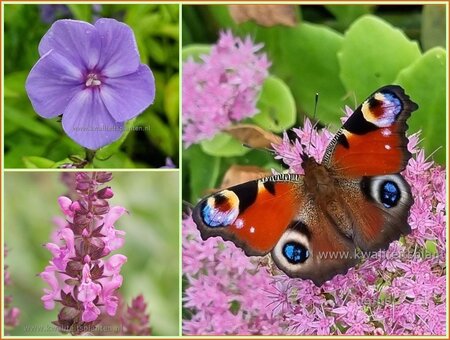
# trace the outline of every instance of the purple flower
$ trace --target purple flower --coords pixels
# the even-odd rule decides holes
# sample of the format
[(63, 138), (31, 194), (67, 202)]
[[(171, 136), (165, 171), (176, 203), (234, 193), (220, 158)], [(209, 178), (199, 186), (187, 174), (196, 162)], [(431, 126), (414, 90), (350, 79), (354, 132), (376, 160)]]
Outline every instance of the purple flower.
[(27, 93), (37, 114), (44, 118), (52, 118), (62, 114), (62, 126), (67, 135), (79, 144), (89, 149), (95, 150), (118, 139), (124, 130), (124, 123), (140, 114), (153, 102), (155, 94), (155, 84), (152, 72), (148, 66), (140, 63), (140, 58), (133, 32), (129, 26), (113, 19), (102, 18), (96, 21), (95, 25), (75, 20), (57, 20), (42, 39), (39, 45), (40, 58), (30, 72), (26, 82)]
[(190, 59), (183, 64), (183, 100), (182, 104), (183, 118), (183, 139), (187, 146), (205, 139), (209, 139), (222, 130), (228, 127), (233, 123), (254, 115), (258, 112), (256, 105), (257, 97), (264, 81), (268, 74), (270, 63), (264, 53), (256, 54), (262, 48), (262, 44), (254, 44), (249, 37), (242, 39), (235, 37), (230, 31), (221, 33), (218, 43), (212, 47), (210, 54), (201, 57), (202, 63), (197, 63)]
[(71, 174), (76, 178), (71, 184), (78, 195), (75, 200), (62, 196), (58, 200), (61, 210), (65, 216), (65, 224), (58, 223), (57, 230), (52, 237), (56, 242), (46, 243), (46, 248), (53, 254), (48, 266), (39, 276), (50, 286), (44, 289), (44, 294), (41, 299), (46, 309), (54, 309), (56, 301), (63, 305), (54, 324), (66, 331), (76, 334), (87, 327), (93, 327), (101, 321), (102, 315), (115, 316), (118, 305), (117, 289), (122, 285), (123, 278), (120, 274), (121, 267), (128, 260), (124, 255), (116, 254), (106, 258), (111, 252), (121, 247), (124, 242), (124, 232), (115, 229), (114, 225), (117, 220), (126, 210), (119, 206), (110, 207), (108, 201), (113, 195), (111, 187), (101, 187), (112, 179), (111, 173), (101, 172)]
[[(310, 280), (292, 279), (273, 270), (267, 257), (248, 257), (231, 242), (225, 242), (220, 238), (210, 238), (203, 242), (191, 216), (183, 220), (183, 272), (188, 282), (183, 301), (184, 307), (191, 312), (190, 318), (183, 321), (183, 332), (187, 335), (285, 334), (290, 335), (338, 334), (356, 335), (446, 335), (446, 180), (444, 168), (425, 158), (423, 149), (419, 148), (419, 133), (411, 135), (408, 147), (413, 156), (402, 174), (411, 186), (414, 202), (410, 212), (409, 223), (414, 231), (399, 241), (392, 242), (387, 250), (364, 259), (345, 275), (338, 275), (318, 288)], [(316, 131), (307, 119), (303, 128), (293, 129), (298, 138), (291, 142), (285, 135), (280, 145), (274, 145), (276, 158), (283, 160), (290, 168), (290, 172), (303, 173), (301, 155), (303, 151), (320, 161), (332, 135), (327, 129)], [(435, 246), (435, 253), (430, 253), (430, 244)], [(346, 109), (347, 117), (352, 110)]]

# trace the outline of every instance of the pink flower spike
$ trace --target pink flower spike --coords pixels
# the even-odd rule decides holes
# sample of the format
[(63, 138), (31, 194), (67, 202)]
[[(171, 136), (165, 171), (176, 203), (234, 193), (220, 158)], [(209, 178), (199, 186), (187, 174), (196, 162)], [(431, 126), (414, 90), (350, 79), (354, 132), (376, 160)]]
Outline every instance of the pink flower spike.
[(44, 289), (42, 300), (46, 309), (53, 309), (56, 301), (64, 307), (58, 314), (58, 320), (52, 322), (63, 330), (67, 330), (67, 325), (71, 324), (71, 334), (76, 335), (82, 334), (81, 330), (86, 329), (86, 323), (101, 322), (101, 314), (114, 316), (119, 305), (116, 291), (122, 284), (121, 268), (126, 261), (126, 256), (117, 253), (110, 258), (103, 258), (113, 250), (117, 249), (124, 244), (124, 232), (116, 229), (113, 225), (126, 210), (121, 207), (110, 207), (108, 201), (112, 191), (109, 187), (100, 188), (112, 179), (112, 174), (106, 172), (72, 173), (73, 181), (64, 176), (66, 183), (70, 183), (73, 201), (62, 195), (58, 200), (68, 222), (53, 235), (57, 237), (56, 242), (46, 244), (46, 248), (51, 252), (52, 256), (50, 263), (40, 275), (42, 279), (50, 285), (50, 289)]

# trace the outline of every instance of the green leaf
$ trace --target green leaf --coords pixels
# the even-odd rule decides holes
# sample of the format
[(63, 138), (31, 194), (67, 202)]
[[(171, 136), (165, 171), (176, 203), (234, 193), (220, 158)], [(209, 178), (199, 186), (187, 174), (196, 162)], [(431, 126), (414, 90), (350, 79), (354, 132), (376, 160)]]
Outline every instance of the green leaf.
[(51, 160), (41, 157), (34, 156), (30, 156), (28, 157), (23, 157), (23, 161), (25, 165), (26, 168), (53, 168), (55, 164), (55, 162)]
[(104, 159), (100, 159), (96, 156), (91, 164), (85, 167), (87, 168), (135, 168), (135, 165), (129, 158), (126, 154), (120, 151), (118, 151), (110, 156), (109, 158)]
[(427, 240), (425, 243), (425, 246), (426, 254), (425, 254), (427, 257), (436, 256), (438, 255), (438, 252), (436, 242), (431, 240)]
[(339, 26), (343, 28), (347, 27), (358, 18), (363, 15), (372, 13), (374, 9), (375, 5), (324, 5), (334, 16), (338, 22)]
[(148, 56), (160, 64), (164, 64), (168, 59), (168, 55), (167, 51), (163, 46), (158, 39), (153, 38), (149, 37), (146, 37), (145, 40)]
[(4, 80), (4, 97), (6, 98), (10, 97), (17, 98), (22, 96), (25, 97), (26, 95), (25, 86), (25, 82), (29, 72), (27, 71), (19, 71), (5, 75)]
[(421, 42), (424, 49), (427, 50), (431, 48), (436, 46), (440, 46), (445, 48), (446, 44), (446, 5), (434, 5), (424, 5), (422, 13), (421, 38)]
[(422, 129), (423, 145), (429, 154), (440, 148), (434, 155), (434, 159), (441, 164), (445, 164), (445, 160), (446, 150), (445, 151), (446, 121), (446, 52), (443, 48), (437, 47), (428, 51), (411, 65), (400, 72), (395, 82), (403, 86), (407, 94), (419, 105), (419, 109), (413, 113), (408, 122), (410, 134)]
[(135, 126), (135, 122), (136, 118), (133, 118), (125, 123), (124, 128), (124, 132), (119, 139), (112, 143), (96, 151), (96, 159), (100, 161), (103, 159), (105, 159), (109, 158), (120, 149), (121, 145), (123, 144), (130, 132), (131, 131), (133, 130)]
[(179, 74), (174, 74), (169, 80), (164, 89), (164, 110), (170, 125), (173, 126), (178, 126), (179, 106)]
[(200, 60), (200, 56), (202, 55), (209, 54), (211, 50), (211, 45), (203, 44), (195, 44), (184, 47), (182, 50), (182, 54), (181, 52), (183, 62), (187, 60), (189, 58), (187, 57), (192, 57), (195, 61), (199, 62)]
[(325, 122), (329, 123), (333, 122), (340, 125), (340, 109), (343, 105), (343, 99), (345, 92), (339, 76), (339, 69), (337, 54), (341, 47), (343, 39), (342, 35), (325, 26), (303, 23), (293, 28), (282, 27), (269, 29), (261, 29), (258, 35), (258, 41), (262, 40), (266, 44), (272, 63), (272, 72), (286, 82), (295, 98), (298, 107), (303, 111), (313, 115), (315, 103), (314, 98), (316, 93), (320, 94), (318, 108), (319, 118)]
[(197, 202), (199, 198), (205, 195), (207, 189), (211, 189), (215, 187), (219, 174), (221, 159), (220, 157), (213, 157), (203, 152), (199, 145), (192, 145), (186, 150), (184, 150), (183, 155), (186, 159), (190, 159), (188, 165), (190, 176), (188, 183), (190, 183), (190, 189), (191, 193), (190, 198), (191, 202)]
[(346, 33), (342, 48), (338, 55), (339, 61), (341, 68), (341, 79), (349, 93), (355, 94), (357, 103), (363, 100), (378, 87), (392, 83), (396, 78), (398, 73), (404, 68), (408, 66), (420, 57), (420, 51), (417, 43), (410, 40), (405, 36), (403, 32), (395, 28), (383, 20), (373, 16), (365, 16), (353, 23)]
[(243, 146), (241, 142), (234, 138), (230, 135), (224, 132), (220, 132), (214, 136), (211, 140), (205, 140), (200, 143), (202, 150), (206, 153), (213, 156), (228, 157), (237, 156), (241, 156), (247, 153), (249, 149)]
[(5, 105), (5, 125), (14, 125), (31, 133), (38, 136), (45, 138), (53, 138), (58, 135), (56, 131), (46, 125), (45, 123), (38, 120), (37, 115), (35, 115), (36, 117), (30, 116), (29, 112), (25, 112), (19, 109), (17, 109), (8, 104), (9, 105)]
[(269, 76), (264, 82), (257, 105), (256, 107), (261, 111), (250, 119), (261, 127), (274, 132), (281, 132), (293, 126), (296, 121), (296, 110), (295, 101), (289, 88), (281, 79), (274, 76)]
[(155, 114), (146, 116), (146, 121), (150, 129), (146, 130), (146, 134), (156, 147), (157, 147), (167, 155), (172, 156), (175, 154), (178, 143), (174, 140), (170, 128)]
[(67, 4), (73, 14), (75, 19), (82, 20), (82, 21), (91, 22), (92, 16), (92, 5), (80, 4)]

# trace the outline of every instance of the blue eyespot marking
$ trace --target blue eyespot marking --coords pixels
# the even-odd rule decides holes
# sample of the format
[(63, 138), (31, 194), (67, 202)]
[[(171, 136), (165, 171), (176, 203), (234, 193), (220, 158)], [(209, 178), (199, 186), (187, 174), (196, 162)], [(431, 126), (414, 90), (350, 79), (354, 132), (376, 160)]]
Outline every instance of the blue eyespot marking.
[(305, 262), (309, 257), (309, 252), (307, 248), (300, 243), (296, 242), (287, 242), (283, 247), (283, 251), (282, 249), (283, 256), (287, 259), (289, 263), (294, 264), (299, 264)]
[(400, 192), (399, 188), (396, 183), (395, 183), (391, 181), (385, 181), (380, 187), (380, 200), (383, 205), (387, 208), (391, 208), (397, 205), (399, 200), (400, 200)]
[(402, 111), (402, 104), (399, 98), (395, 95), (391, 93), (383, 93), (384, 96), (386, 100), (386, 102), (383, 106), (385, 110), (386, 111), (385, 116), (391, 116), (395, 118), (399, 115), (398, 114)]
[(239, 213), (238, 209), (232, 208), (227, 211), (222, 211), (218, 208), (212, 206), (206, 201), (202, 211), (202, 217), (205, 224), (211, 227), (222, 227), (230, 225), (235, 221)]

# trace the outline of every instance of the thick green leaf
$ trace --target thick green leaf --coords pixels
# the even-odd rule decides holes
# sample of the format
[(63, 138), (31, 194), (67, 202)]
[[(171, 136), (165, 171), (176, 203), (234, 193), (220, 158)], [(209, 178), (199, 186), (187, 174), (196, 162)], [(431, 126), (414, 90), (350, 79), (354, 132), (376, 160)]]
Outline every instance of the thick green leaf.
[(375, 5), (345, 5), (339, 4), (341, 5), (324, 5), (334, 16), (338, 22), (339, 26), (343, 28), (347, 27), (358, 18), (363, 15), (372, 13), (374, 9)]
[(88, 22), (90, 22), (92, 17), (92, 5), (88, 4), (67, 4), (73, 14), (75, 18), (76, 19)]
[(339, 69), (337, 54), (341, 47), (343, 39), (342, 35), (331, 29), (320, 25), (302, 23), (293, 28), (279, 27), (268, 29), (260, 29), (256, 41), (263, 41), (267, 47), (272, 64), (271, 72), (284, 80), (291, 90), (298, 107), (308, 114), (312, 115), (314, 111), (316, 93), (320, 94), (318, 109), (318, 117), (325, 122), (340, 124), (340, 109), (343, 105), (342, 99), (345, 92), (339, 76)]
[(243, 146), (241, 142), (234, 138), (230, 135), (224, 132), (219, 132), (210, 140), (205, 140), (200, 143), (202, 150), (206, 153), (213, 156), (228, 157), (237, 156), (241, 156), (247, 153), (249, 149)]
[(211, 45), (203, 44), (192, 44), (194, 45), (189, 45), (183, 48), (182, 51), (182, 60), (185, 61), (189, 58), (187, 57), (192, 57), (197, 63), (200, 59), (201, 54), (202, 55), (209, 54), (211, 50)]
[(188, 165), (190, 176), (190, 181), (189, 179), (191, 193), (190, 198), (190, 202), (197, 202), (199, 198), (205, 195), (207, 189), (211, 189), (214, 188), (219, 175), (221, 161), (221, 157), (213, 157), (204, 153), (199, 145), (192, 145), (186, 150), (184, 150), (184, 156), (189, 159)]
[(293, 126), (296, 120), (296, 110), (295, 101), (289, 88), (281, 79), (274, 76), (269, 76), (264, 82), (257, 105), (256, 107), (261, 111), (250, 119), (261, 127), (274, 132), (281, 132)]
[(170, 125), (173, 126), (178, 126), (179, 106), (179, 75), (175, 73), (169, 80), (164, 89), (164, 110)]
[(407, 94), (419, 105), (419, 109), (413, 113), (408, 122), (410, 133), (422, 130), (423, 145), (427, 151), (428, 154), (440, 148), (434, 155), (435, 160), (445, 165), (445, 159), (446, 151), (445, 149), (446, 123), (446, 52), (443, 48), (437, 47), (428, 51), (411, 65), (400, 72), (395, 82), (403, 86)]
[(26, 168), (53, 168), (55, 164), (55, 162), (51, 160), (41, 157), (32, 156), (28, 157), (23, 157), (23, 161), (25, 165)]
[(427, 50), (433, 47), (437, 46), (446, 47), (446, 5), (439, 5), (433, 4), (431, 5), (424, 5), (422, 15), (421, 42), (424, 49)]
[(417, 43), (409, 40), (402, 32), (381, 19), (373, 16), (365, 16), (353, 23), (346, 33), (342, 48), (338, 55), (341, 68), (341, 78), (349, 94), (355, 95), (357, 102), (361, 102), (371, 93), (379, 87), (385, 85), (392, 83), (396, 78), (398, 73), (404, 68), (410, 65), (419, 58), (421, 54)]

